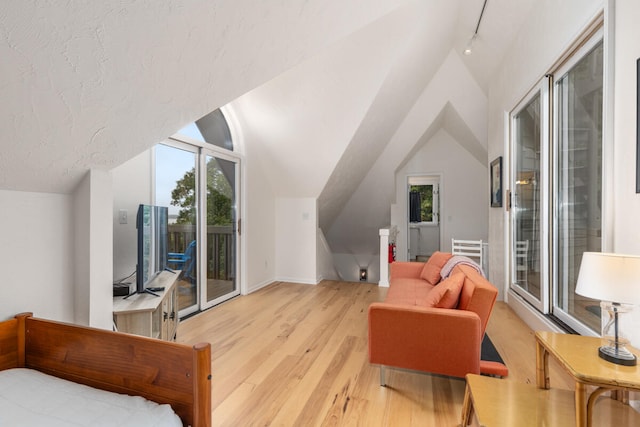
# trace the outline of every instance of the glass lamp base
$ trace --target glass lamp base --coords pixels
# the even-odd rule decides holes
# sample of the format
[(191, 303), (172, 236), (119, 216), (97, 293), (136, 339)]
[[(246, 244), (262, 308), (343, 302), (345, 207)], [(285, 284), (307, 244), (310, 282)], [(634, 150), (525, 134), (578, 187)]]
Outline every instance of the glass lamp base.
[(637, 362), (636, 356), (625, 347), (629, 344), (629, 340), (624, 332), (622, 325), (623, 314), (630, 312), (634, 308), (630, 304), (602, 301), (600, 305), (602, 310), (601, 325), (602, 326), (601, 333), (602, 337), (605, 341), (604, 345), (599, 348), (599, 356), (604, 359), (612, 363), (627, 366), (636, 366)]
[(636, 366), (637, 362), (636, 356), (623, 347), (603, 346), (599, 348), (599, 356), (604, 359), (612, 363), (627, 366)]

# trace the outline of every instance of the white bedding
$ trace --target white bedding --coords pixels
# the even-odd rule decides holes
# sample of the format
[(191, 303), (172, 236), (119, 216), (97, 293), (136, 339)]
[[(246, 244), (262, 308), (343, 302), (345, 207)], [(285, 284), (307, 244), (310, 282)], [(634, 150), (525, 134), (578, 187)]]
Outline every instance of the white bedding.
[(0, 426), (5, 427), (18, 426), (22, 427), (37, 426), (55, 427), (82, 426), (129, 426), (133, 427), (152, 426), (157, 427), (182, 426), (181, 421), (168, 404), (161, 405), (138, 396), (129, 396), (97, 389), (44, 374), (35, 370), (17, 368), (0, 371)]

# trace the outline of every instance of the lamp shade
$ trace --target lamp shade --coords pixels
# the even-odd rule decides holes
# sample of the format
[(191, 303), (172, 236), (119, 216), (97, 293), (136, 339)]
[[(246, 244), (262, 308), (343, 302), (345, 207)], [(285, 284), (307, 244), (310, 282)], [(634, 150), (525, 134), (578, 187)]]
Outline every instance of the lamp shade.
[(593, 299), (612, 302), (634, 304), (640, 304), (640, 256), (606, 253), (584, 252), (577, 281), (576, 293)]

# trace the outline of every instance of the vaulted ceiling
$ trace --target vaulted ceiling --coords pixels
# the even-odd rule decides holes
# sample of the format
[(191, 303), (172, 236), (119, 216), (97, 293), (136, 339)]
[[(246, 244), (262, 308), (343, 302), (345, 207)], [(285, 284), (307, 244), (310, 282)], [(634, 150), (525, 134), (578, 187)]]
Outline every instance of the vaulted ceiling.
[[(488, 0), (471, 57), (460, 54), (476, 27), (485, 0), (375, 0), (264, 2), (253, 0), (146, 0), (115, 2), (59, 3), (28, 0), (0, 4), (0, 127), (0, 189), (70, 193), (89, 168), (113, 168), (178, 131), (181, 127), (228, 103), (236, 113), (248, 146), (264, 164), (268, 179), (277, 197), (317, 197), (321, 227), (326, 231), (340, 223), (349, 230), (358, 220), (338, 220), (353, 197), (375, 197), (380, 189), (363, 184), (405, 123), (415, 105), (447, 60), (464, 69), (480, 90), (476, 97), (486, 97), (491, 76), (533, 4), (533, 0)], [(437, 113), (427, 119), (418, 137), (407, 143), (405, 157), (435, 128), (443, 127), (452, 133), (479, 130), (445, 98)], [(477, 154), (487, 145), (485, 135), (461, 136)], [(388, 218), (388, 199), (378, 219)]]

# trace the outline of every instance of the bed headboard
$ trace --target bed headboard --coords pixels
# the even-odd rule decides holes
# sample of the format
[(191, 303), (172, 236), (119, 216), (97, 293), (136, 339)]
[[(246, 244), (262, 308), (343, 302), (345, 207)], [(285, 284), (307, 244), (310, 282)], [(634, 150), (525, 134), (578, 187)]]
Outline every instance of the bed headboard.
[(159, 403), (169, 403), (185, 425), (211, 426), (211, 351), (209, 342), (190, 346), (138, 336), (35, 318), (29, 313), (23, 313), (14, 318), (0, 323), (0, 370), (15, 367), (26, 367), (79, 383), (114, 392), (141, 396)]

